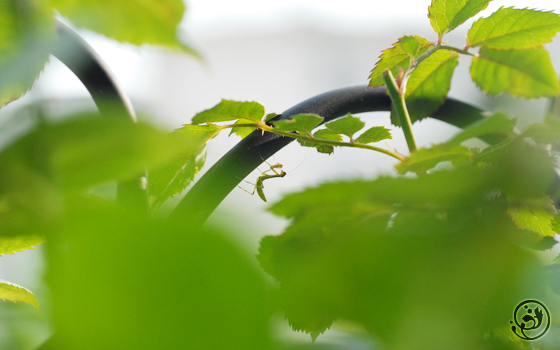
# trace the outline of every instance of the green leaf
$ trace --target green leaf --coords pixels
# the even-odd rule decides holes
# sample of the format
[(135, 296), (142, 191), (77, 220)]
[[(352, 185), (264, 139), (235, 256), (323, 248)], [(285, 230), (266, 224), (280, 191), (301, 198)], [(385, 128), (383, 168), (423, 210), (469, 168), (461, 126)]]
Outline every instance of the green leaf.
[[(383, 79), (383, 74), (386, 69), (390, 69), (394, 76), (398, 76), (399, 67), (405, 70), (409, 68), (411, 61), (410, 54), (402, 48), (401, 43), (402, 45), (400, 38), (398, 42), (394, 43), (392, 47), (383, 51), (378, 62), (371, 72), (369, 77), (370, 81), (369, 86), (374, 87), (386, 85)], [(419, 36), (413, 36), (419, 44), (419, 48), (417, 53), (414, 58), (416, 58), (429, 49), (429, 47), (433, 45), (429, 40)]]
[(327, 123), (324, 125), (329, 129), (340, 134), (345, 135), (352, 139), (353, 135), (364, 127), (365, 123), (358, 118), (352, 116), (349, 114), (346, 116), (338, 119)]
[(517, 227), (534, 231), (543, 236), (554, 236), (555, 233), (552, 229), (552, 220), (554, 220), (556, 216), (555, 214), (556, 210), (551, 199), (545, 196), (540, 198), (530, 199), (522, 199), (508, 198), (508, 213)]
[(432, 0), (431, 5), (428, 9), (429, 13), (430, 22), (434, 30), (440, 38), (445, 34), (453, 30), (467, 20), (486, 8), (491, 0)]
[(300, 114), (295, 116), (294, 116), (289, 120), (273, 121), (274, 128), (281, 131), (292, 132), (296, 131), (297, 132), (305, 134), (310, 134), (313, 129), (321, 124), (324, 118), (314, 114)]
[(342, 141), (342, 137), (338, 132), (328, 129), (321, 129), (314, 133), (314, 137), (328, 140), (337, 141)]
[(0, 180), (6, 188), (17, 187), (17, 191), (21, 191), (23, 186), (19, 181), (17, 174), (24, 175), (24, 171), (31, 172), (30, 176), (41, 176), (65, 192), (81, 191), (107, 182), (131, 180), (142, 175), (146, 169), (166, 162), (185, 147), (171, 140), (167, 133), (161, 132), (146, 124), (135, 124), (130, 121), (116, 118), (100, 118), (97, 113), (79, 115), (54, 124), (45, 124), (20, 139), (4, 150), (0, 155), (0, 166), (4, 171), (0, 173)]
[(527, 50), (496, 50), (482, 47), (478, 56), (473, 57), (471, 68), (471, 77), (481, 89), (491, 95), (497, 95), (506, 92), (514, 96), (529, 98), (549, 97), (560, 95), (560, 87), (558, 79), (547, 51), (542, 48)]
[[(242, 140), (258, 128), (255, 127), (235, 127), (231, 129), (229, 136), (233, 135), (235, 134), (239, 136), (240, 136)], [(248, 121), (243, 119), (239, 119), (233, 124), (244, 124), (248, 123)]]
[(34, 294), (28, 290), (23, 287), (4, 281), (0, 281), (0, 299), (15, 302), (23, 302), (31, 305), (37, 309), (37, 311), (40, 311), (40, 306), (38, 301)]
[[(80, 198), (70, 202), (65, 217), (53, 225), (48, 246), (49, 290), (56, 313), (53, 326), (58, 330), (56, 338), (69, 342), (81, 350), (118, 349), (148, 350), (153, 349), (230, 349), (259, 350), (268, 349), (268, 323), (270, 315), (267, 290), (262, 274), (255, 268), (252, 255), (240, 248), (233, 239), (242, 235), (237, 231), (199, 230), (160, 219), (151, 220), (144, 214), (132, 213), (106, 202), (94, 201), (90, 198)], [(67, 346), (55, 346), (57, 350)]]
[(51, 4), (64, 16), (71, 20), (77, 26), (89, 29), (121, 42), (126, 42), (137, 45), (147, 44), (164, 46), (182, 49), (187, 52), (194, 53), (191, 49), (185, 46), (177, 37), (178, 27), (185, 13), (185, 6), (183, 0), (112, 0), (109, 7), (104, 0), (75, 1), (71, 0), (52, 0)]
[(468, 33), (467, 42), (467, 47), (474, 47), (482, 45), (487, 48), (500, 49), (528, 49), (537, 48), (546, 43), (551, 42), (553, 37), (560, 31), (560, 16), (551, 12), (545, 12), (528, 9), (501, 8), (487, 18), (482, 18), (475, 22)]
[[(298, 140), (301, 146), (308, 147), (315, 147), (319, 153), (323, 153), (330, 154), (334, 152), (334, 147), (330, 145), (327, 145), (314, 142)], [(328, 140), (337, 141), (342, 141), (342, 136), (336, 132), (328, 129), (321, 129), (314, 133), (314, 137)]]
[[(375, 336), (388, 343), (399, 342), (403, 349), (422, 348), (446, 349), (446, 343), (433, 347), (433, 335), (414, 331), (426, 325), (426, 315), (437, 313), (434, 323), (438, 334), (454, 333), (453, 338), (470, 333), (477, 334), (491, 324), (499, 327), (504, 321), (493, 313), (499, 310), (509, 315), (511, 306), (522, 292), (513, 286), (529, 286), (537, 290), (543, 286), (539, 276), (535, 285), (519, 279), (519, 272), (526, 276), (537, 271), (536, 259), (506, 238), (516, 229), (507, 216), (501, 202), (482, 198), (487, 184), (475, 190), (472, 182), (487, 181), (482, 171), (473, 167), (471, 173), (457, 170), (443, 174), (430, 174), (417, 178), (383, 178), (373, 181), (353, 181), (326, 184), (288, 196), (272, 207), (272, 212), (290, 217), (290, 224), (281, 236), (265, 236), (261, 242), (258, 259), (264, 269), (278, 281), (278, 301), (293, 328), (315, 333), (336, 319), (341, 318), (360, 322)], [(419, 202), (418, 208), (408, 210), (402, 201), (417, 201), (420, 194), (448, 193), (448, 189), (456, 194), (455, 208), (436, 206), (435, 196)], [(495, 303), (481, 305), (479, 301), (504, 297), (509, 301), (502, 305)], [(450, 328), (436, 321), (442, 316), (458, 325)], [(409, 324), (402, 320), (411, 316), (411, 311), (420, 321)], [(481, 279), (492, 284), (495, 288), (480, 288)], [(373, 201), (387, 198), (388, 206), (379, 206)], [(469, 200), (480, 195), (482, 202)], [(434, 186), (426, 186), (429, 178)], [(482, 314), (484, 325), (478, 323)], [(397, 191), (400, 200), (395, 201)]]
[[(18, 252), (30, 249), (33, 249), (37, 246), (45, 243), (45, 237), (41, 235), (35, 234), (36, 235), (28, 234), (22, 234), (18, 235), (0, 235), (0, 256), (11, 254), (15, 254)], [(3, 228), (5, 227), (4, 222), (0, 222), (0, 227)]]
[(219, 104), (212, 108), (201, 112), (195, 115), (192, 120), (192, 124), (212, 123), (215, 122), (231, 121), (239, 119), (243, 119), (247, 122), (257, 122), (261, 120), (265, 114), (265, 108), (259, 102), (241, 102), (223, 99)]
[(401, 47), (403, 51), (409, 54), (411, 58), (415, 58), (422, 44), (418, 37), (414, 36), (405, 36), (399, 39), (399, 40)]
[(355, 142), (364, 144), (373, 143), (388, 139), (393, 139), (389, 129), (381, 126), (376, 126), (367, 130), (360, 135), (356, 138)]
[(0, 107), (19, 98), (30, 89), (42, 70), (49, 57), (56, 39), (56, 32), (52, 10), (46, 1), (38, 0), (21, 1), (15, 0), (2, 0), (0, 4), (0, 78)]
[(278, 115), (277, 113), (271, 113), (267, 114), (263, 119), (263, 122), (267, 123)]
[(219, 131), (218, 127), (214, 125), (207, 125), (203, 126), (187, 124), (172, 133), (173, 142), (180, 146), (180, 152), (176, 152), (171, 160), (153, 169), (149, 174), (149, 183), (150, 203), (153, 210), (160, 206), (163, 202), (173, 196), (182, 192), (192, 181), (197, 173), (204, 165), (206, 157), (206, 151), (205, 146), (206, 142), (216, 135)]
[(473, 124), (467, 127), (461, 132), (452, 138), (450, 141), (446, 142), (446, 147), (454, 147), (469, 139), (491, 134), (504, 134), (511, 135), (516, 123), (516, 119), (510, 119), (506, 114), (498, 112), (487, 118)]
[[(412, 74), (407, 85), (405, 97), (410, 117), (412, 122), (423, 119), (438, 109), (444, 102), (451, 85), (451, 81), (455, 67), (458, 65), (458, 53), (448, 50), (438, 50), (433, 54), (422, 62)], [(396, 125), (400, 125), (396, 117), (392, 115), (392, 122)]]
[(543, 143), (553, 144), (557, 143), (560, 138), (560, 122), (557, 117), (550, 114), (547, 114), (543, 123), (535, 123), (530, 125), (523, 133), (523, 137), (532, 137), (535, 141)]
[(404, 174), (408, 172), (418, 173), (419, 172), (425, 172), (433, 168), (442, 161), (460, 161), (469, 160), (473, 155), (471, 151), (467, 148), (462, 146), (457, 146), (450, 148), (444, 144), (442, 145), (435, 145), (428, 149), (424, 148), (412, 153), (412, 154), (403, 161), (395, 166), (395, 168), (400, 174)]

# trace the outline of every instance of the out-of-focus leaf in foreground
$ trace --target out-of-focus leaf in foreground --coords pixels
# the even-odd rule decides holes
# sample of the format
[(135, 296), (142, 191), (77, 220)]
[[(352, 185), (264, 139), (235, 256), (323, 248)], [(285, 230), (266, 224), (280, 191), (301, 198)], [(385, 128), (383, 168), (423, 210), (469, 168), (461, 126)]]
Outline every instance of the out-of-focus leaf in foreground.
[(433, 168), (442, 161), (449, 161), (468, 162), (473, 155), (473, 152), (467, 148), (462, 146), (457, 146), (449, 148), (444, 145), (435, 145), (429, 148), (422, 148), (412, 154), (403, 161), (395, 166), (395, 168), (400, 174), (404, 174), (408, 172), (424, 172)]
[[(141, 175), (146, 167), (150, 168), (166, 162), (189, 145), (182, 144), (168, 135), (146, 124), (134, 124), (127, 120), (105, 119), (93, 114), (83, 114), (55, 124), (44, 124), (11, 145), (0, 154), (0, 175), (14, 183), (19, 179), (16, 173), (31, 169), (52, 182), (65, 191), (83, 190), (93, 186), (113, 181), (128, 180)], [(4, 182), (5, 187), (10, 187), (8, 183)]]
[(179, 0), (115, 0), (108, 3), (102, 0), (75, 1), (71, 0), (51, 0), (51, 4), (64, 16), (68, 18), (77, 26), (86, 28), (120, 41), (140, 45), (145, 44), (158, 45), (182, 49), (187, 52), (195, 53), (178, 40), (177, 36), (178, 26), (184, 15), (186, 7), (183, 1)]
[(57, 349), (180, 349), (268, 349), (268, 320), (270, 315), (265, 296), (264, 281), (249, 257), (226, 239), (223, 233), (210, 230), (199, 231), (161, 221), (152, 221), (128, 213), (108, 203), (83, 199), (72, 202), (66, 218), (51, 231), (48, 249), (49, 268), (47, 280), (52, 291), (56, 314), (54, 320), (58, 340)]
[[(258, 258), (263, 268), (280, 282), (279, 300), (293, 328), (310, 333), (323, 332), (335, 319), (348, 319), (361, 323), (390, 348), (418, 348), (447, 349), (460, 342), (464, 349), (479, 349), (478, 335), (507, 326), (513, 308), (526, 294), (542, 296), (543, 282), (539, 262), (524, 248), (530, 246), (539, 249), (550, 244), (530, 235), (516, 227), (508, 215), (506, 197), (511, 191), (526, 198), (534, 198), (552, 183), (552, 164), (545, 156), (537, 157), (534, 150), (512, 144), (511, 154), (505, 151), (497, 161), (486, 167), (467, 164), (454, 170), (433, 172), (416, 178), (401, 178), (383, 177), (373, 181), (354, 181), (331, 183), (288, 196), (271, 207), (272, 213), (292, 219), (292, 223), (281, 236), (266, 236), (262, 241)], [(540, 184), (521, 191), (514, 189), (530, 181)], [(496, 191), (504, 195), (491, 196)]]
[(216, 125), (207, 125), (203, 126), (195, 125), (185, 125), (172, 133), (171, 137), (179, 148), (181, 152), (175, 152), (172, 159), (153, 169), (149, 175), (149, 190), (152, 209), (156, 209), (159, 205), (169, 198), (183, 191), (191, 182), (200, 169), (204, 166), (206, 155), (206, 142), (220, 131)]
[(38, 301), (34, 294), (25, 288), (5, 281), (0, 281), (0, 299), (15, 302), (23, 302), (31, 305), (39, 311), (40, 310), (40, 306)]
[(0, 107), (16, 99), (29, 90), (47, 61), (56, 36), (52, 11), (47, 2), (39, 0), (22, 1), (14, 0), (5, 0), (0, 2), (0, 77)]

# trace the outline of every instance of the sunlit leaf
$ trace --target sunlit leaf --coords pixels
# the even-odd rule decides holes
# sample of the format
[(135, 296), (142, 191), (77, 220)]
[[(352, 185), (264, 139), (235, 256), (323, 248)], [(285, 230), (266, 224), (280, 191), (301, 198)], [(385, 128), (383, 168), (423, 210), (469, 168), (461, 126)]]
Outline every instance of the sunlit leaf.
[(531, 200), (526, 199), (520, 200), (512, 198), (508, 198), (508, 213), (514, 222), (519, 228), (532, 230), (543, 236), (554, 236), (554, 232), (552, 229), (551, 222), (555, 217), (555, 213), (556, 211), (552, 202), (549, 197), (542, 197)]
[[(27, 234), (21, 235), (0, 235), (0, 256), (11, 254), (15, 254), (18, 252), (30, 249), (33, 249), (37, 246), (45, 243), (45, 237), (41, 235), (37, 234), (33, 235)], [(0, 228), (4, 228), (3, 222), (0, 222)]]
[(255, 122), (260, 121), (265, 114), (265, 108), (259, 102), (242, 102), (222, 99), (222, 100), (219, 104), (212, 108), (201, 112), (195, 115), (192, 120), (192, 124), (212, 123), (216, 122), (231, 121), (239, 119), (244, 119), (246, 123)]
[(16, 99), (29, 90), (39, 75), (48, 59), (56, 37), (56, 33), (51, 9), (46, 1), (36, 0), (25, 1), (11, 0), (0, 1), (0, 77), (0, 107)]
[(281, 131), (294, 132), (294, 131), (305, 134), (310, 134), (313, 129), (321, 124), (324, 118), (314, 114), (301, 114), (294, 116), (289, 120), (272, 121), (274, 128)]
[(4, 281), (0, 281), (0, 299), (15, 302), (23, 302), (31, 305), (39, 311), (40, 310), (40, 306), (38, 301), (34, 294), (25, 288), (9, 282)]
[[(454, 70), (458, 63), (458, 53), (447, 50), (439, 50), (422, 62), (412, 74), (408, 82), (405, 97), (411, 120), (413, 122), (420, 120), (428, 116), (440, 107), (444, 102), (451, 85), (451, 80)], [(400, 125), (395, 116), (392, 116), (392, 122), (396, 125)]]
[(185, 46), (178, 38), (178, 26), (185, 14), (185, 3), (181, 0), (112, 0), (110, 4), (103, 0), (74, 1), (70, 0), (52, 0), (51, 3), (61, 14), (69, 19), (77, 26), (86, 28), (122, 42), (126, 42), (138, 45), (146, 44), (159, 45), (182, 49), (187, 52), (194, 53), (191, 49)]
[(405, 36), (399, 39), (399, 40), (402, 50), (409, 54), (411, 58), (415, 58), (422, 44), (422, 43), (419, 37), (415, 36)]
[(366, 124), (358, 118), (352, 116), (349, 114), (346, 116), (338, 119), (327, 123), (325, 125), (327, 128), (337, 133), (348, 136), (351, 139), (355, 133), (362, 129)]
[(551, 12), (545, 12), (528, 9), (501, 8), (487, 18), (482, 18), (475, 22), (469, 31), (467, 39), (467, 43), (468, 47), (474, 47), (482, 45), (487, 48), (500, 49), (524, 49), (537, 48), (546, 43), (551, 42), (553, 37), (560, 31), (560, 16)]
[(433, 29), (440, 37), (456, 28), (467, 20), (486, 8), (491, 0), (432, 0), (430, 7), (428, 8), (430, 21)]
[(383, 140), (392, 139), (392, 136), (389, 129), (381, 126), (376, 126), (367, 130), (360, 135), (356, 138), (355, 142), (365, 144), (378, 142)]
[(423, 148), (413, 153), (403, 161), (395, 166), (395, 168), (400, 174), (404, 174), (408, 172), (424, 172), (433, 168), (442, 161), (460, 161), (463, 159), (469, 160), (473, 155), (471, 151), (467, 148), (462, 146), (448, 147), (445, 145), (435, 145), (430, 148)]
[[(369, 79), (370, 79), (369, 86), (374, 87), (386, 85), (383, 79), (383, 74), (387, 68), (392, 72), (394, 76), (398, 76), (399, 67), (405, 70), (410, 66), (411, 57), (408, 52), (401, 47), (401, 41), (398, 41), (390, 48), (383, 51), (378, 62), (371, 72)], [(430, 41), (419, 36), (413, 36), (419, 42), (419, 48), (415, 58), (416, 58), (423, 53), (428, 50), (431, 45)]]
[(510, 134), (512, 133), (516, 123), (516, 119), (510, 119), (506, 114), (498, 112), (487, 118), (465, 128), (445, 144), (449, 147), (454, 147), (469, 139), (490, 134)]
[(497, 95), (506, 92), (514, 96), (529, 98), (548, 97), (560, 95), (560, 85), (548, 53), (545, 49), (541, 48), (528, 50), (496, 50), (482, 47), (478, 56), (473, 57), (472, 65), (470, 70), (472, 78), (481, 89), (491, 95)]
[(206, 142), (217, 134), (220, 130), (214, 125), (209, 125), (203, 126), (186, 124), (181, 128), (174, 131), (171, 135), (173, 140), (177, 145), (181, 145), (181, 151), (175, 153), (172, 159), (153, 169), (149, 174), (149, 190), (152, 209), (156, 209), (163, 202), (173, 196), (182, 192), (192, 181), (197, 173), (204, 165), (206, 157), (206, 151), (205, 146)]

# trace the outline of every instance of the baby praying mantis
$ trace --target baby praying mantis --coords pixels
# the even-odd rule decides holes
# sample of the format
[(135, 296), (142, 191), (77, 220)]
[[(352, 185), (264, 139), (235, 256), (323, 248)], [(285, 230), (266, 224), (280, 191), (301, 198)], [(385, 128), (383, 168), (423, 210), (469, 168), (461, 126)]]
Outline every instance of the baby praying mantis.
[[(265, 161), (269, 165), (269, 169), (263, 172), (261, 172), (261, 176), (257, 178), (253, 192), (248, 191), (239, 186), (237, 186), (249, 194), (254, 195), (255, 191), (264, 202), (268, 202), (264, 194), (264, 186), (263, 182), (268, 179), (277, 178), (282, 178), (287, 175), (282, 169), (283, 165), (279, 163), (272, 165)], [(273, 174), (266, 174), (272, 170)], [(276, 170), (279, 169), (279, 172)]]

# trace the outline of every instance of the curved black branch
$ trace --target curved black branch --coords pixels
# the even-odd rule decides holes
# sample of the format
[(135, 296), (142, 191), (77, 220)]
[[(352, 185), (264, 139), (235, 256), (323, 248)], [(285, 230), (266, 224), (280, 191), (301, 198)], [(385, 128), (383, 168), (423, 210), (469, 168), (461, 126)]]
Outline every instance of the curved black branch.
[[(249, 174), (266, 159), (295, 139), (265, 132), (263, 136), (261, 130), (256, 130), (233, 148), (216, 163), (193, 187), (186, 195), (171, 214), (171, 219), (178, 220), (191, 225), (202, 225), (224, 198)], [(327, 122), (350, 113), (356, 113), (380, 111), (391, 111), (391, 101), (384, 88), (366, 88), (366, 86), (355, 86), (336, 90), (321, 94), (298, 104), (275, 118), (275, 120), (288, 119), (295, 115), (303, 113), (313, 113), (322, 116)], [(445, 103), (432, 117), (462, 128), (483, 118), (481, 110), (468, 104), (449, 98)], [(500, 134), (484, 140), (490, 143), (494, 143), (500, 140)]]
[[(136, 117), (131, 102), (124, 93), (113, 73), (90, 45), (72, 30), (61, 22), (57, 22), (58, 34), (58, 39), (51, 53), (70, 69), (80, 80), (91, 95), (101, 115), (105, 117), (128, 119), (136, 123)], [(141, 210), (147, 210), (147, 192), (143, 189), (139, 179), (119, 183), (117, 189), (117, 203), (125, 207)]]

